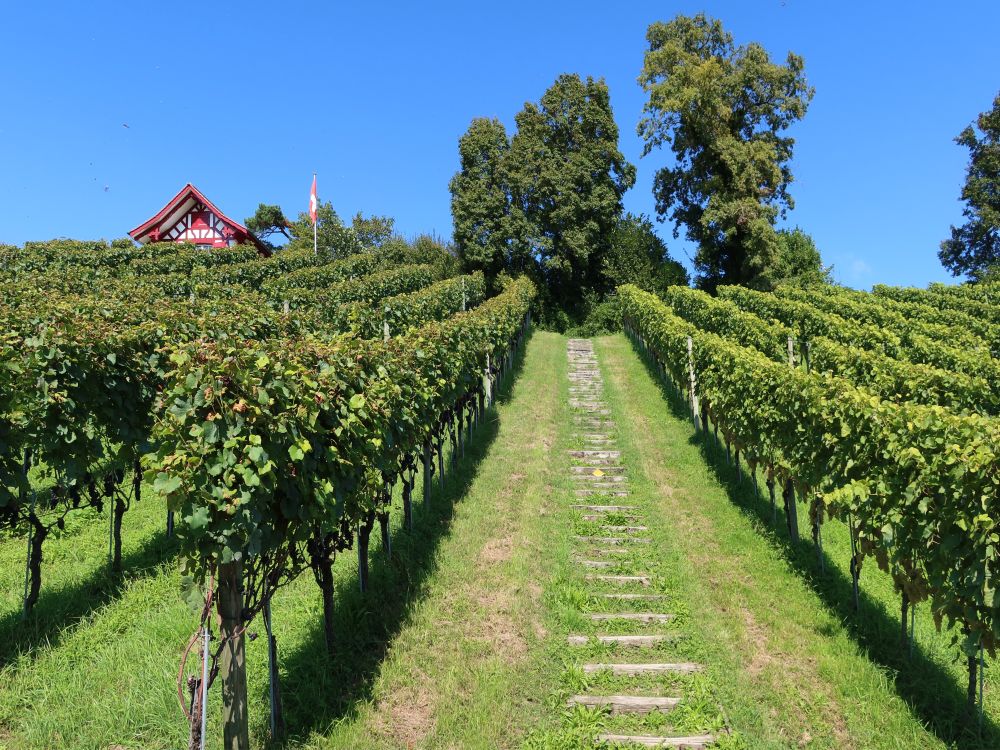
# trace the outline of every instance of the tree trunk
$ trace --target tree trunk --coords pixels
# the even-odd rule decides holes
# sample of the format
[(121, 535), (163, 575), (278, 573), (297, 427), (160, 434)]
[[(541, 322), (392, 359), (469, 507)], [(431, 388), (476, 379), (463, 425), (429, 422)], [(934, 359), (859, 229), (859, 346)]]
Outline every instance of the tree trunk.
[(29, 578), (28, 592), (24, 602), (24, 613), (29, 614), (39, 599), (41, 583), (41, 565), (43, 556), (42, 547), (49, 531), (41, 522), (33, 511), (29, 516), (29, 522), (32, 526), (32, 536), (30, 541), (28, 566)]
[(409, 533), (413, 528), (412, 497), (413, 475), (408, 478), (404, 478), (402, 490), (404, 517), (404, 527)]
[(127, 509), (126, 503), (119, 498), (116, 498), (113, 512), (113, 548), (112, 571), (116, 573), (122, 573), (122, 538), (121, 534), (122, 526), (122, 519)]
[(901, 647), (905, 650), (908, 644), (908, 637), (907, 622), (909, 611), (909, 598), (904, 590), (901, 595), (901, 622), (900, 641)]
[(245, 644), (242, 619), (243, 598), (241, 584), (242, 569), (241, 562), (230, 562), (219, 566), (217, 600), (217, 609), (220, 620), (220, 637), (223, 642), (220, 663), (222, 681), (224, 750), (249, 750), (248, 707)]
[(766, 481), (766, 485), (768, 489), (772, 512), (772, 523), (776, 523), (776, 508), (775, 485), (774, 478), (768, 477)]
[(389, 518), (388, 513), (381, 513), (378, 518), (380, 526), (383, 551), (387, 559), (391, 559), (391, 540), (389, 524)]
[(320, 535), (316, 538), (315, 547), (314, 569), (316, 572), (317, 582), (321, 590), (323, 607), (324, 631), (324, 636), (327, 652), (332, 659), (335, 655), (334, 602), (334, 581), (332, 569), (333, 561), (330, 554), (330, 546), (327, 539)]
[(269, 597), (264, 606), (264, 613), (265, 624), (268, 642), (269, 690), (270, 716), (270, 728), (272, 740), (283, 736), (285, 732), (285, 724), (281, 697), (277, 642), (272, 631), (272, 623), (271, 602)]
[(787, 524), (790, 537), (793, 543), (797, 543), (799, 539), (797, 517), (797, 510), (794, 486), (790, 478), (786, 480), (783, 493)]

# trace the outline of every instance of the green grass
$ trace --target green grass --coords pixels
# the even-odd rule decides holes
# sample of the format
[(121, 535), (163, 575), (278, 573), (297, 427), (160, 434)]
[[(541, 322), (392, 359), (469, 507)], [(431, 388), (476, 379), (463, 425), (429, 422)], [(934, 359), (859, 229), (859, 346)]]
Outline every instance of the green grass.
[[(549, 489), (546, 482), (563, 406), (550, 384), (564, 379), (564, 339), (550, 334), (534, 334), (522, 369), (500, 391), (496, 409), (475, 436), (441, 496), (435, 486), (429, 511), (424, 508), (417, 483), (414, 532), (401, 531), (399, 514), (393, 518), (393, 558), (388, 562), (373, 534), (369, 594), (358, 594), (355, 553), (345, 552), (336, 560), (337, 659), (328, 659), (323, 641), (320, 591), (308, 574), (279, 592), (272, 604), (289, 738), (277, 746), (318, 748), (483, 747), (515, 746), (542, 708), (536, 699), (551, 671), (540, 646), (545, 631), (539, 621), (538, 581), (547, 578), (544, 515)], [(164, 538), (162, 505), (147, 487), (143, 501), (125, 515), (125, 575), (119, 580), (107, 574), (107, 517), (86, 510), (70, 516), (65, 532), (46, 541), (42, 598), (27, 622), (19, 617), (24, 565), (24, 540), (0, 541), (0, 748), (174, 748), (186, 746), (186, 727), (177, 704), (175, 682), (180, 653), (198, 618), (183, 602), (173, 545)], [(251, 736), (255, 747), (267, 744), (268, 715), (265, 638), (248, 643)], [(211, 695), (209, 746), (220, 745), (218, 686)]]
[[(418, 478), (414, 531), (407, 534), (393, 517), (393, 559), (387, 562), (374, 533), (369, 594), (358, 594), (356, 554), (345, 551), (336, 562), (337, 659), (328, 659), (323, 641), (320, 592), (308, 574), (278, 593), (273, 608), (289, 737), (272, 748), (579, 748), (601, 729), (693, 729), (725, 722), (737, 732), (729, 745), (756, 748), (1000, 748), (994, 721), (1000, 698), (987, 680), (985, 737), (964, 732), (962, 665), (955, 662), (948, 634), (937, 634), (924, 606), (918, 609), (914, 655), (898, 645), (898, 604), (887, 576), (867, 562), (862, 577), (862, 611), (854, 614), (846, 566), (850, 546), (842, 524), (824, 525), (825, 574), (819, 572), (811, 543), (789, 544), (783, 518), (772, 528), (770, 506), (726, 465), (724, 451), (694, 435), (683, 405), (658, 383), (624, 336), (597, 340), (607, 401), (633, 494), (610, 504), (639, 505), (653, 542), (603, 559), (621, 559), (621, 571), (641, 568), (657, 576), (653, 590), (670, 597), (656, 605), (678, 617), (654, 628), (677, 639), (627, 656), (633, 660), (702, 662), (707, 670), (696, 676), (627, 678), (581, 672), (579, 664), (622, 656), (610, 646), (569, 647), (566, 634), (599, 632), (580, 612), (628, 610), (630, 605), (593, 596), (608, 587), (585, 585), (573, 556), (588, 556), (572, 535), (601, 525), (575, 521), (566, 450), (579, 445), (568, 407), (566, 339), (535, 332), (514, 378), (501, 391), (496, 409), (476, 435), (442, 495), (435, 487), (429, 511), (423, 507)], [(145, 487), (144, 499), (125, 516), (125, 575), (119, 579), (107, 574), (107, 513), (72, 513), (65, 530), (46, 543), (42, 597), (30, 619), (20, 620), (25, 541), (0, 540), (0, 748), (161, 749), (186, 746), (186, 729), (174, 693), (180, 652), (198, 620), (182, 600), (174, 546), (164, 538), (163, 504)], [(643, 720), (610, 718), (598, 711), (564, 707), (569, 694), (626, 690), (688, 695), (682, 711)], [(266, 649), (260, 638), (247, 645), (253, 746), (267, 746)], [(651, 632), (655, 626), (617, 622), (599, 627), (602, 632)], [(212, 694), (210, 737), (219, 745), (219, 687)]]

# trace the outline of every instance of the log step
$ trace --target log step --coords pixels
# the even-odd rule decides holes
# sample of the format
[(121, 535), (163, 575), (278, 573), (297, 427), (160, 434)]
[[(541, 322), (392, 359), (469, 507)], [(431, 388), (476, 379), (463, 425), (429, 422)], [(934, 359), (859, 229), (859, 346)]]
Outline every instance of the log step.
[(590, 458), (603, 459), (614, 458), (619, 459), (621, 454), (620, 451), (614, 450), (568, 450), (569, 455), (575, 458)]
[(624, 532), (628, 533), (642, 531), (647, 531), (648, 527), (644, 525), (602, 525), (600, 529), (611, 532)]
[(600, 467), (594, 466), (574, 466), (570, 468), (571, 473), (585, 474), (590, 473), (596, 470), (600, 470), (606, 474), (619, 474), (624, 472), (624, 466), (604, 466)]
[(621, 593), (606, 593), (600, 595), (604, 598), (614, 600), (664, 600), (669, 598), (667, 595), (657, 594)]
[(603, 733), (597, 735), (595, 739), (598, 743), (603, 743), (633, 745), (641, 747), (662, 747), (677, 748), (681, 750), (706, 750), (715, 740), (714, 735), (670, 736), (624, 735)]
[[(586, 514), (581, 516), (581, 520), (588, 522), (597, 522), (602, 520), (606, 520), (606, 516), (599, 514)], [(624, 514), (623, 518), (628, 521), (636, 521), (641, 520), (641, 516), (628, 514)]]
[(575, 541), (598, 543), (613, 545), (619, 545), (631, 543), (646, 544), (651, 543), (651, 539), (642, 537), (606, 537), (584, 536), (574, 536)]
[(600, 561), (576, 558), (576, 562), (588, 568), (608, 568), (613, 567), (619, 563), (611, 561)]
[(626, 489), (612, 489), (600, 488), (598, 489), (589, 488), (585, 489), (575, 489), (575, 497), (601, 496), (620, 497), (628, 497), (630, 492)]
[(592, 574), (585, 576), (586, 580), (599, 581), (613, 583), (627, 584), (636, 583), (645, 586), (651, 586), (651, 578), (647, 575), (600, 575)]
[(655, 710), (668, 711), (676, 707), (680, 702), (679, 698), (671, 697), (623, 696), (624, 695), (605, 696), (577, 695), (568, 699), (566, 706), (581, 705), (593, 708), (609, 708), (612, 714), (645, 714)]
[(588, 674), (604, 671), (609, 671), (615, 675), (637, 675), (644, 674), (677, 673), (686, 674), (701, 671), (703, 667), (699, 664), (681, 662), (683, 663), (648, 663), (626, 664), (583, 664), (583, 671)]
[(609, 635), (585, 636), (569, 635), (568, 640), (569, 645), (580, 646), (587, 645), (592, 642), (609, 645), (616, 645), (634, 647), (653, 647), (659, 644), (676, 640), (676, 636), (668, 635)]
[(610, 487), (616, 484), (620, 484), (627, 483), (628, 477), (624, 475), (596, 475), (592, 473), (590, 474), (572, 474), (573, 478), (580, 481), (592, 482), (600, 486), (606, 485)]
[(631, 505), (604, 505), (572, 504), (570, 508), (580, 510), (585, 510), (597, 512), (624, 512), (637, 509), (637, 506)]
[(622, 620), (649, 623), (661, 623), (668, 622), (673, 619), (674, 615), (670, 614), (650, 613), (594, 613), (589, 615), (589, 619), (593, 621), (607, 621)]

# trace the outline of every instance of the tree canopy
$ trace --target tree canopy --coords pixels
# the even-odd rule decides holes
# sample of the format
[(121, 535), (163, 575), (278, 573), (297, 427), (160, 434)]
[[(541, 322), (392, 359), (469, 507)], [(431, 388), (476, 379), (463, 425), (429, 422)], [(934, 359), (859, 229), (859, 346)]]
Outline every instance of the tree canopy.
[(254, 215), (245, 220), (246, 227), (251, 232), (263, 243), (273, 250), (276, 246), (269, 239), (276, 234), (280, 234), (287, 240), (291, 239), (291, 227), (282, 210), (279, 206), (260, 203)]
[(667, 246), (654, 230), (653, 224), (647, 216), (628, 213), (618, 221), (612, 233), (610, 247), (603, 261), (603, 273), (606, 285), (613, 287), (623, 284), (633, 284), (646, 291), (654, 293), (673, 285), (687, 285), (689, 281), (687, 272), (681, 264), (669, 256)]
[(1000, 263), (1000, 92), (994, 100), (992, 109), (979, 115), (976, 124), (967, 126), (954, 141), (970, 150), (970, 161), (966, 174), (966, 181), (961, 192), (961, 200), (966, 203), (963, 212), (966, 222), (960, 227), (951, 226), (951, 237), (941, 243), (939, 257), (943, 265), (954, 275), (965, 274), (975, 281), (986, 275), (996, 277), (996, 268)]
[(779, 252), (776, 264), (769, 272), (767, 281), (771, 285), (776, 286), (783, 285), (787, 286), (808, 287), (833, 283), (832, 275), (833, 267), (823, 265), (821, 255), (812, 237), (797, 227), (791, 230), (785, 229), (778, 230)]
[(466, 268), (483, 270), (492, 279), (503, 273), (530, 273), (542, 282), (546, 303), (575, 317), (586, 290), (602, 294), (608, 287), (602, 262), (611, 245), (611, 236), (622, 213), (622, 196), (635, 182), (635, 170), (618, 149), (618, 129), (613, 116), (608, 88), (604, 81), (565, 73), (545, 92), (538, 104), (530, 102), (516, 115), (517, 130), (511, 139), (498, 119), (475, 119), (459, 142), (460, 167), (450, 184), (456, 246)]
[(668, 23), (656, 22), (647, 31), (648, 48), (639, 81), (649, 98), (637, 131), (644, 141), (644, 156), (665, 145), (671, 148), (676, 163), (657, 170), (654, 187), (658, 216), (673, 220), (675, 237), (683, 226), (686, 236), (699, 246), (694, 260), (700, 286), (711, 290), (725, 282), (767, 287), (768, 271), (778, 262), (780, 243), (774, 228), (775, 220), (794, 204), (787, 188), (793, 179), (789, 165), (795, 139), (780, 134), (804, 115), (815, 90), (807, 85), (802, 57), (789, 52), (784, 64), (773, 63), (760, 43), (737, 46), (718, 20), (699, 14), (692, 17), (680, 15)]

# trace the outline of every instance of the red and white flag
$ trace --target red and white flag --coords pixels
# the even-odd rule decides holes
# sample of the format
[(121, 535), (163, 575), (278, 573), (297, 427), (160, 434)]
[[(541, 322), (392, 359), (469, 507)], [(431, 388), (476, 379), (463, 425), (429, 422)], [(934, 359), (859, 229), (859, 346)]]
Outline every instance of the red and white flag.
[(309, 214), (315, 226), (317, 220), (317, 210), (318, 206), (316, 173), (314, 176), (310, 193)]

